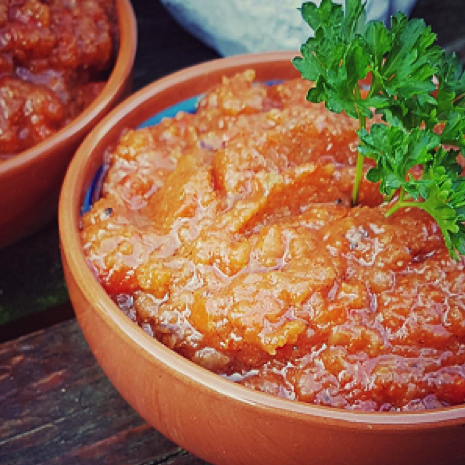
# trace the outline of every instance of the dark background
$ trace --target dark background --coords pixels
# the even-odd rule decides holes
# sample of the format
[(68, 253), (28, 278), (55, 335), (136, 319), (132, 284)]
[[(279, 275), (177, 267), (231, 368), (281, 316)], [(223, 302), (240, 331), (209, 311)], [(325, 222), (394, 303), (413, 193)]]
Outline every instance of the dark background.
[[(71, 318), (73, 313), (69, 302), (61, 266), (57, 224), (54, 222), (33, 236), (0, 251), (0, 342), (17, 337), (19, 335)], [(134, 91), (157, 79), (185, 67), (218, 57), (217, 53), (188, 34), (168, 15), (161, 4), (156, 0), (132, 0), (139, 28), (138, 47), (134, 72)], [(450, 51), (455, 50), (465, 61), (465, 0), (418, 0), (411, 16), (423, 18), (438, 35), (438, 43)], [(224, 0), (218, 0), (218, 6)]]

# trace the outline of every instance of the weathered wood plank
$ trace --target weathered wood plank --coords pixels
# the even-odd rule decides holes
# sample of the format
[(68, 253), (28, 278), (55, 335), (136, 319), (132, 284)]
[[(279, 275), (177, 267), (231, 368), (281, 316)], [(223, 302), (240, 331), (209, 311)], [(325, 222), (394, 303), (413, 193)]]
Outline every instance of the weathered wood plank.
[(111, 464), (146, 465), (151, 464), (200, 465), (205, 463), (191, 456), (146, 424), (117, 393), (97, 364), (84, 339), (76, 321), (72, 320), (0, 345), (0, 463), (10, 465), (67, 464)]

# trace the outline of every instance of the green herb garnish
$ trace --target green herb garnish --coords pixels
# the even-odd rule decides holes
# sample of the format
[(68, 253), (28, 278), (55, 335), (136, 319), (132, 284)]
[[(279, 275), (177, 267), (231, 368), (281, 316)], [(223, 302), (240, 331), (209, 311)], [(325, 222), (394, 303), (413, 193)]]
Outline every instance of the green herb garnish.
[[(297, 57), (292, 61), (304, 78), (314, 82), (307, 95), (307, 100), (316, 103), (324, 101), (327, 108), (336, 113), (343, 112), (359, 120), (359, 143), (352, 203), (357, 204), (359, 188), (363, 173), (364, 157), (373, 159), (377, 164), (367, 172), (367, 180), (380, 183), (380, 190), (389, 202), (398, 193), (395, 203), (387, 212), (388, 217), (403, 207), (418, 207), (429, 213), (436, 221), (442, 232), (451, 256), (457, 259), (465, 253), (465, 178), (461, 176), (462, 169), (457, 160), (459, 153), (465, 153), (465, 75), (456, 55), (446, 55), (442, 49), (435, 45), (436, 35), (419, 19), (410, 20), (401, 12), (392, 17), (390, 30), (380, 21), (366, 21), (365, 4), (358, 0), (346, 0), (345, 8), (328, 0), (322, 0), (320, 7), (309, 1), (301, 6), (302, 17), (314, 29), (314, 36), (301, 46), (302, 57)], [(373, 119), (374, 113), (381, 115), (384, 123), (373, 123), (367, 131), (367, 120)], [(411, 169), (418, 166), (422, 167), (418, 172), (421, 177), (413, 176)]]

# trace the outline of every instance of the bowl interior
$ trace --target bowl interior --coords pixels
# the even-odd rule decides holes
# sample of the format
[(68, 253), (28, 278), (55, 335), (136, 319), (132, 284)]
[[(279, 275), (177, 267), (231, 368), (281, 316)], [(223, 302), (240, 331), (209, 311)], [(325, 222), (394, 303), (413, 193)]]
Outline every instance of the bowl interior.
[(26, 163), (31, 159), (39, 156), (57, 144), (61, 144), (90, 127), (91, 123), (95, 123), (95, 119), (106, 110), (121, 90), (120, 88), (126, 84), (127, 77), (131, 74), (137, 45), (137, 26), (133, 9), (129, 0), (116, 0), (119, 32), (119, 48), (115, 63), (105, 87), (92, 103), (70, 123), (42, 142), (0, 163), (0, 174)]

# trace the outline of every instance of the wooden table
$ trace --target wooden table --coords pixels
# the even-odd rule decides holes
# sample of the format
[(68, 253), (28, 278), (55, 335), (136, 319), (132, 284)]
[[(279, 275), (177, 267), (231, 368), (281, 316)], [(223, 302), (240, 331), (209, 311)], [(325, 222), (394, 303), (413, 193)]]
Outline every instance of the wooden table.
[[(57, 227), (54, 223), (27, 240), (0, 251), (0, 343), (0, 408), (0, 465), (61, 464), (198, 465), (205, 464), (171, 442), (149, 426), (126, 403), (115, 390), (97, 364), (80, 331), (68, 300), (60, 262)], [(156, 0), (133, 0), (139, 28), (139, 44), (135, 67), (134, 86), (136, 90), (157, 78), (187, 66), (217, 57), (216, 53), (187, 34), (173, 21)], [(457, 49), (465, 60), (465, 9), (462, 0), (419, 0), (412, 15), (425, 18), (439, 35), (441, 45)]]
[(145, 423), (117, 393), (97, 364), (81, 333), (77, 323), (74, 319), (5, 343), (0, 348), (0, 463), (4, 465), (71, 464), (200, 465), (204, 462), (188, 454)]

